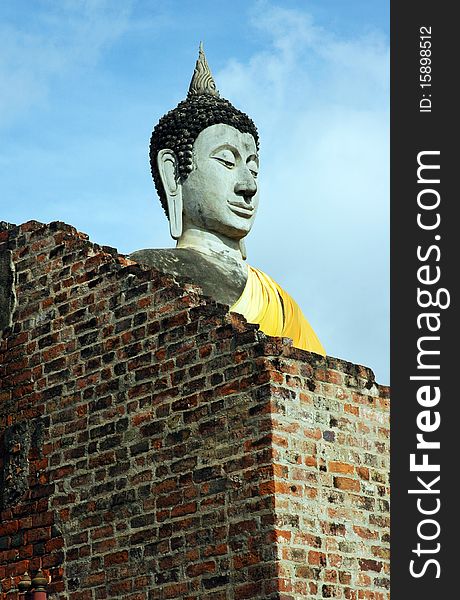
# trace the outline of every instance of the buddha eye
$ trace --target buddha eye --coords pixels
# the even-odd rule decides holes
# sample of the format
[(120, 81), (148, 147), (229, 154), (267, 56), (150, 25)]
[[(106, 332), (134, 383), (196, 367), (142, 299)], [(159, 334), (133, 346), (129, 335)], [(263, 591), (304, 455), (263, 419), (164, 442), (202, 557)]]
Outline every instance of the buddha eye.
[(227, 149), (223, 149), (210, 156), (215, 159), (226, 167), (230, 169), (236, 165), (236, 161), (235, 157), (231, 151)]
[(247, 165), (250, 172), (253, 176), (255, 178), (257, 178), (258, 174), (258, 167), (257, 163), (253, 160), (250, 160)]
[(227, 168), (231, 168), (235, 166), (235, 163), (231, 161), (218, 157), (213, 157), (215, 158), (220, 162), (226, 166)]

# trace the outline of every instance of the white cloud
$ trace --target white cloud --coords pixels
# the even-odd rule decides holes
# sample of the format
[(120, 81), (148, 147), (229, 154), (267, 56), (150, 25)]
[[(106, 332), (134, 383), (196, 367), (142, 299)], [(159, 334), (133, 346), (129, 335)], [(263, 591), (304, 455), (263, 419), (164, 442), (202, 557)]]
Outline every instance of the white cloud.
[(45, 0), (36, 5), (28, 4), (28, 14), (22, 26), (0, 25), (0, 37), (2, 41), (2, 52), (0, 56), (0, 126), (9, 125), (26, 110), (45, 101), (56, 78), (68, 75), (70, 71), (89, 68), (97, 62), (103, 49), (123, 33), (127, 29), (132, 2), (128, 0), (61, 0), (57, 2)]

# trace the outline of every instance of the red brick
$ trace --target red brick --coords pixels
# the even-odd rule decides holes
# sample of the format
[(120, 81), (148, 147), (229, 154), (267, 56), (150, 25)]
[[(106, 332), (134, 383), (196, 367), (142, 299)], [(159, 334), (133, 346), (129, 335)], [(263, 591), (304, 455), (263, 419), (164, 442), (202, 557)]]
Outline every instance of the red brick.
[(359, 536), (365, 539), (378, 539), (379, 535), (377, 531), (372, 531), (366, 528), (358, 526), (353, 526), (353, 531)]
[(363, 571), (371, 571), (380, 572), (382, 569), (382, 562), (377, 561), (370, 559), (363, 559), (359, 560), (360, 569)]
[(17, 520), (13, 520), (6, 523), (0, 524), (0, 536), (7, 536), (16, 533), (18, 530), (18, 522)]
[(104, 566), (107, 567), (117, 564), (124, 563), (126, 563), (128, 559), (128, 553), (125, 549), (125, 551), (121, 551), (110, 554), (105, 556), (104, 559)]
[(27, 543), (33, 543), (33, 542), (49, 540), (51, 536), (51, 527), (39, 527), (31, 529), (26, 532), (26, 539)]
[(360, 492), (360, 484), (358, 480), (344, 477), (334, 477), (334, 485), (337, 489), (355, 491)]
[(324, 553), (316, 551), (309, 551), (308, 554), (308, 563), (314, 565), (318, 565), (325, 566), (326, 564), (326, 556)]
[(329, 468), (329, 471), (337, 473), (353, 473), (354, 471), (354, 466), (350, 464), (341, 462), (334, 461), (330, 461), (328, 464)]
[(216, 569), (216, 565), (214, 561), (207, 561), (203, 562), (193, 565), (189, 565), (186, 569), (187, 575), (190, 577), (196, 577), (205, 573), (213, 573)]

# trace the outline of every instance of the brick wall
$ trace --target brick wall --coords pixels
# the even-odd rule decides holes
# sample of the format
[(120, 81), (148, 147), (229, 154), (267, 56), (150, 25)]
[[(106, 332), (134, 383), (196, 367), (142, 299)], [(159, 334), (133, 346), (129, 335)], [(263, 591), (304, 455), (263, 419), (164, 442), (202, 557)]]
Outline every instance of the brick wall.
[(89, 600), (98, 598), (203, 600), (333, 598), (384, 600), (388, 598), (388, 470), (389, 466), (388, 389), (376, 384), (371, 370), (329, 357), (325, 359), (291, 347), (288, 341), (267, 337), (190, 286), (126, 260), (113, 249), (90, 243), (85, 235), (62, 223), (42, 224), (32, 222), (0, 231), (0, 251), (10, 251), (15, 269), (15, 304), (12, 327), (4, 329), (0, 352), (2, 386), (0, 390), (1, 470), (0, 599), (18, 599), (17, 585), (22, 573), (42, 568), (50, 577), (49, 599)]

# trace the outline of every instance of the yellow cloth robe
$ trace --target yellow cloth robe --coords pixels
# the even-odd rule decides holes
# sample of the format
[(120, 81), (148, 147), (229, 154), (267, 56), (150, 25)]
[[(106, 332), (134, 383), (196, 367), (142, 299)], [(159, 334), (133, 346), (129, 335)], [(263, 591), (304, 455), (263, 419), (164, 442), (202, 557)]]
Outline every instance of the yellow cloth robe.
[(297, 304), (271, 277), (257, 269), (248, 265), (248, 279), (242, 294), (229, 310), (242, 314), (248, 322), (258, 324), (263, 332), (271, 336), (292, 338), (294, 346), (325, 356), (327, 353)]

